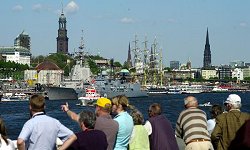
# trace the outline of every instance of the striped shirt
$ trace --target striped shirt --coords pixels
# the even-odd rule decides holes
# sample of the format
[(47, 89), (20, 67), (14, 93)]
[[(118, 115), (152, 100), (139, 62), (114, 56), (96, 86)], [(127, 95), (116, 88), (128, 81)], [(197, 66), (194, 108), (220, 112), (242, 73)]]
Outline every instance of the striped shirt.
[(198, 108), (192, 107), (181, 112), (178, 119), (176, 124), (176, 128), (175, 133), (177, 137), (181, 138), (187, 143), (193, 139), (198, 139), (198, 138), (211, 140), (207, 129), (207, 120), (206, 113)]

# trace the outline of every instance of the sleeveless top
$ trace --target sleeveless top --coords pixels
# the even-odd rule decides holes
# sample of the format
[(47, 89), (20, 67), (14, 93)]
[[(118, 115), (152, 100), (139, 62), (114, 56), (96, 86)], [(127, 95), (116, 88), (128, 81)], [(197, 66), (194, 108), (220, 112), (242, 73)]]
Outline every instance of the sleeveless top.
[(129, 146), (129, 150), (150, 150), (149, 143), (149, 139), (148, 134), (144, 126), (142, 125), (135, 125), (133, 131), (130, 141)]

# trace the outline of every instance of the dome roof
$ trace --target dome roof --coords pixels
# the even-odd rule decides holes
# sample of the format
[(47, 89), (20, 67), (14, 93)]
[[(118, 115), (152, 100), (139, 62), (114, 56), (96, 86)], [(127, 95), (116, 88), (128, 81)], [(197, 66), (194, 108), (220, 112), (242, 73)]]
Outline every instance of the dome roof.
[(123, 69), (119, 72), (122, 73), (128, 73), (130, 72), (126, 69)]
[(45, 60), (45, 61), (39, 64), (34, 68), (39, 71), (42, 70), (61, 70), (56, 64), (47, 60)]
[(62, 13), (59, 18), (61, 20), (66, 20), (66, 18), (63, 13)]

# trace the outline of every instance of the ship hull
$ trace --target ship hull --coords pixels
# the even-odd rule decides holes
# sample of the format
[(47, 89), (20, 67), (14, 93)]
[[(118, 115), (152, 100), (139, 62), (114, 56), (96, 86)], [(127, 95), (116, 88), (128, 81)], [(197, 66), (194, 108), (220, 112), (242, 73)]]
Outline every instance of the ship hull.
[(78, 98), (76, 91), (72, 88), (68, 88), (56, 87), (45, 87), (46, 94), (46, 98), (47, 96), (49, 100), (77, 100)]
[(129, 98), (143, 97), (147, 97), (148, 95), (149, 94), (145, 91), (141, 91), (129, 92), (117, 92), (105, 91), (107, 92), (103, 92), (102, 95), (105, 97), (111, 98), (115, 97), (119, 95), (124, 95)]

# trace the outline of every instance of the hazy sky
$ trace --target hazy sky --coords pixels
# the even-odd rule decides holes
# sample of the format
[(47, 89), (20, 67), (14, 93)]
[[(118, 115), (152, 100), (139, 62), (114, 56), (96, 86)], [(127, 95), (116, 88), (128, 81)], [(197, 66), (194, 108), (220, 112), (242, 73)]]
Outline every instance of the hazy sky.
[[(128, 44), (133, 41), (136, 33), (138, 38), (138, 46), (143, 50), (143, 42), (146, 34), (148, 41), (148, 47), (150, 47), (156, 37), (158, 44), (158, 48), (162, 48), (163, 52), (163, 61), (165, 66), (169, 66), (169, 61), (174, 60), (178, 60), (182, 63), (186, 63), (190, 59), (193, 67), (201, 67), (203, 64), (203, 53), (205, 45), (206, 31), (208, 26), (212, 60), (212, 65), (227, 64), (231, 61), (240, 60), (250, 63), (250, 1), (248, 0), (148, 0), (55, 0), (2, 0), (0, 7), (0, 46), (13, 46), (15, 37), (24, 30), (31, 36), (31, 51), (34, 56), (45, 55), (56, 52), (56, 41), (58, 26), (58, 19), (60, 15), (63, 1), (63, 7), (67, 20), (67, 26), (69, 41), (69, 52), (73, 52), (79, 46), (82, 29), (87, 52), (94, 54), (99, 54), (107, 58), (112, 58), (123, 63), (127, 58)], [(130, 47), (133, 48), (133, 42)]]

